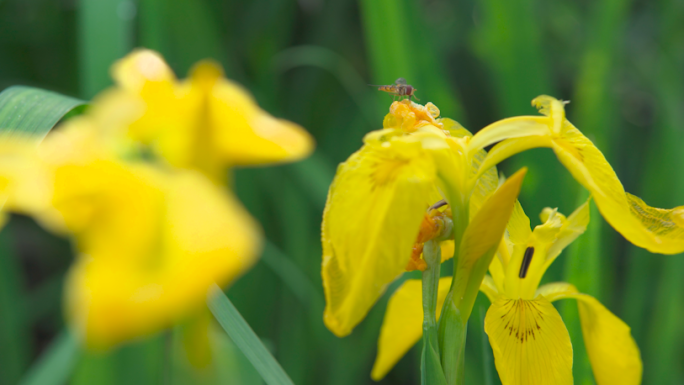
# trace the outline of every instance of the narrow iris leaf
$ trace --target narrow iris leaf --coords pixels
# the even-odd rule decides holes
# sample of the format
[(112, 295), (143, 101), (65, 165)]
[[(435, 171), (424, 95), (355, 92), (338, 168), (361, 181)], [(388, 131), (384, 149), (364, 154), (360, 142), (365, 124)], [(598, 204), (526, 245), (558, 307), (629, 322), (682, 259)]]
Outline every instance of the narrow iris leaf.
[(74, 367), (80, 352), (77, 342), (70, 333), (65, 331), (58, 335), (47, 350), (32, 367), (21, 382), (20, 385), (60, 385), (66, 383)]
[(24, 86), (15, 86), (4, 89), (0, 94), (0, 131), (8, 133), (25, 133), (35, 135), (41, 139), (68, 113), (77, 106), (84, 105), (84, 101), (55, 93), (50, 91)]
[(280, 365), (269, 352), (238, 311), (217, 285), (210, 288), (208, 300), (208, 305), (214, 316), (236, 345), (248, 359), (259, 373), (267, 384), (272, 385), (293, 385), (292, 381), (284, 371)]

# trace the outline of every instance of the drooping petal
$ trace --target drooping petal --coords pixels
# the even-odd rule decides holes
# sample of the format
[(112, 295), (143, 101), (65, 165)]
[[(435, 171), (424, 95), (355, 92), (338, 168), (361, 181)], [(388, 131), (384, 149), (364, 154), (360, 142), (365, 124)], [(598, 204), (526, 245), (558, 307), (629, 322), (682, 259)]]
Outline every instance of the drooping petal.
[(538, 293), (553, 301), (568, 298), (577, 299), (585, 344), (592, 366), (593, 372), (598, 385), (637, 385), (641, 383), (642, 373), (642, 363), (639, 350), (630, 332), (630, 328), (593, 297), (585, 294), (579, 293), (573, 285), (561, 282), (544, 285), (539, 288)]
[(625, 192), (623, 186), (612, 168), (603, 155), (590, 140), (565, 119), (564, 106), (563, 102), (549, 96), (542, 95), (533, 100), (533, 104), (544, 116), (524, 116), (506, 119), (496, 122), (477, 133), (470, 142), (470, 151), (475, 151), (500, 141), (491, 151), (489, 159), (485, 160), (482, 171), (507, 157), (524, 150), (535, 147), (551, 147), (561, 162), (571, 173), (576, 180), (591, 192), (601, 213), (609, 223), (629, 241), (652, 252), (666, 254), (676, 254), (684, 251), (684, 205), (671, 209), (660, 209), (649, 206), (639, 198)]
[[(378, 353), (371, 374), (373, 380), (378, 381), (384, 377), (406, 353), (422, 336), (423, 311), (422, 306), (422, 280), (406, 280), (393, 294), (389, 301), (378, 340)], [(452, 277), (443, 277), (439, 281), (436, 316), (439, 320), (443, 303), (451, 285)]]
[(541, 295), (534, 300), (510, 299), (499, 295), (493, 302), (488, 311), (485, 320), (485, 329), (494, 353), (496, 367), (503, 385), (535, 385), (542, 384), (569, 385), (573, 384), (572, 367), (573, 356), (569, 334), (559, 314), (550, 302)]
[(409, 143), (404, 141), (404, 137), (396, 137), (382, 143), (367, 144), (340, 166), (330, 189), (323, 218), (322, 231), (323, 254), (322, 273), (326, 298), (325, 325), (338, 336), (346, 336), (360, 322), (388, 285), (403, 272), (409, 259), (425, 211), (433, 202), (427, 201), (435, 187), (436, 169), (431, 157), (423, 150), (420, 143)]
[(608, 222), (629, 241), (652, 252), (666, 254), (676, 254), (684, 251), (684, 205), (669, 210), (650, 207), (639, 198), (625, 192), (619, 179), (603, 155), (588, 138), (567, 121), (562, 137), (553, 141), (553, 149), (561, 162), (571, 173), (576, 180), (590, 191), (599, 211)]
[[(208, 288), (215, 283), (225, 286), (241, 274), (255, 262), (260, 232), (255, 223), (235, 199), (195, 172), (164, 174), (150, 168), (139, 168), (117, 174), (93, 165), (116, 183), (126, 187), (122, 190), (129, 202), (114, 201), (108, 190), (89, 189), (93, 199), (86, 199), (73, 189), (74, 202), (79, 201), (79, 205), (65, 204), (58, 207), (74, 230), (80, 255), (69, 273), (65, 289), (67, 317), (73, 330), (88, 346), (98, 349), (108, 348), (121, 342), (150, 334), (179, 321), (203, 306)], [(142, 201), (152, 206), (151, 211), (132, 216), (128, 209), (135, 197), (134, 190), (147, 198)], [(122, 228), (126, 221), (132, 232)]]

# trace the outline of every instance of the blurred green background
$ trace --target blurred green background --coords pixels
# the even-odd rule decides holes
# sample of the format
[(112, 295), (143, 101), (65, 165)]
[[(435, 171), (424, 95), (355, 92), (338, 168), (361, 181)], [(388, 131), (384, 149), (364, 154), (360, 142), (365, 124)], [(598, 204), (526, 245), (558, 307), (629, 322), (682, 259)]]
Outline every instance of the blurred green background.
[[(473, 132), (500, 118), (534, 113), (529, 101), (541, 93), (568, 100), (567, 115), (606, 155), (628, 191), (641, 196), (651, 205), (670, 208), (684, 201), (684, 0), (627, 1), (491, 0), (335, 0), (1, 0), (0, 5), (0, 89), (21, 83), (88, 99), (111, 84), (107, 68), (136, 46), (159, 50), (181, 78), (198, 59), (210, 57), (222, 63), (228, 76), (246, 86), (268, 112), (300, 123), (318, 139), (316, 154), (301, 163), (271, 168), (236, 170), (235, 187), (243, 202), (263, 225), (268, 240), (261, 262), (229, 289), (228, 295), (296, 384), (372, 384), (369, 376), (387, 295), (349, 338), (337, 339), (322, 325), (323, 298), (320, 274), (320, 221), (328, 187), (337, 165), (359, 148), (364, 134), (379, 127), (392, 99), (366, 84), (388, 84), (402, 76), (415, 87), (422, 103), (430, 101)], [(566, 280), (595, 296), (631, 326), (644, 360), (644, 384), (683, 384), (684, 377), (684, 257), (652, 255), (625, 242), (594, 210), (590, 230), (562, 255), (545, 277), (547, 281)], [(0, 385), (17, 383), (65, 328), (61, 313), (61, 286), (72, 257), (69, 242), (47, 234), (29, 218), (14, 216), (0, 235)], [(103, 354), (81, 353), (63, 366), (73, 367), (70, 384), (106, 384), (261, 383), (259, 378), (224, 334), (217, 330), (215, 366), (198, 373), (186, 367), (177, 345), (177, 330)], [(530, 167), (521, 200), (534, 225), (541, 209), (548, 205), (568, 214), (587, 197), (547, 148), (516, 156), (501, 167), (508, 175), (524, 164)], [(475, 306), (468, 336), (467, 377), (469, 384), (499, 384), (492, 356), (482, 325), (488, 302), (482, 295)], [(573, 339), (575, 384), (594, 384), (582, 340), (575, 302), (559, 305)], [(419, 349), (414, 348), (381, 383), (417, 384)]]

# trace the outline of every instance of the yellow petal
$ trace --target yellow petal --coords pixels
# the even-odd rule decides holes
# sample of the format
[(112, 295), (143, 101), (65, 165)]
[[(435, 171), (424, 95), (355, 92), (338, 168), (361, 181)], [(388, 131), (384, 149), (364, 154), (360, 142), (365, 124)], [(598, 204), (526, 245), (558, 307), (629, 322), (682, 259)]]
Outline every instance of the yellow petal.
[(488, 146), (506, 139), (511, 139), (525, 137), (537, 137), (549, 136), (548, 118), (536, 116), (522, 116), (512, 118), (504, 119), (491, 124), (476, 133), (471, 140), (469, 147), (471, 151), (477, 151), (483, 149)]
[[(422, 280), (407, 280), (395, 291), (389, 301), (383, 322), (378, 343), (378, 353), (371, 374), (372, 379), (376, 381), (381, 380), (422, 336), (423, 311), (422, 306)], [(452, 277), (445, 277), (439, 279), (439, 284), (436, 315), (439, 320), (444, 300), (450, 288)]]
[(126, 89), (139, 93), (148, 82), (170, 82), (175, 81), (175, 77), (173, 73), (159, 53), (146, 49), (139, 49), (132, 52), (122, 59), (116, 62), (111, 68), (112, 76), (117, 84)]
[(503, 385), (535, 385), (542, 384), (569, 385), (573, 384), (572, 367), (572, 348), (568, 332), (559, 314), (550, 302), (541, 295), (534, 300), (510, 299), (499, 295), (489, 308), (485, 320), (485, 329), (494, 353), (496, 367)]
[(487, 154), (478, 170), (477, 177), (488, 171), (504, 160), (516, 154), (533, 148), (546, 147), (551, 147), (551, 139), (549, 135), (534, 135), (517, 138), (507, 139), (495, 145)]
[(516, 202), (507, 227), (507, 232), (508, 232), (510, 241), (515, 244), (523, 243), (527, 242), (532, 232), (530, 228), (530, 221), (518, 200)]
[(496, 248), (501, 240), (507, 223), (513, 211), (521, 185), (527, 170), (523, 168), (507, 179), (505, 183), (487, 199), (470, 223), (464, 234), (459, 255), (459, 265), (470, 267), (483, 255), (492, 248)]
[[(514, 208), (523, 180), (527, 170), (523, 168), (506, 180), (484, 203), (469, 224), (463, 235), (459, 251), (458, 265), (456, 269), (454, 296), (467, 301), (474, 301), (483, 279), (494, 255), (503, 237), (506, 225)], [(490, 258), (485, 258), (486, 254)], [(464, 317), (469, 317), (466, 313)]]
[(480, 291), (481, 291), (487, 296), (492, 304), (495, 300), (499, 293), (493, 278), (489, 275), (485, 275), (485, 276), (480, 287)]
[(492, 261), (488, 269), (492, 279), (496, 287), (502, 292), (504, 285), (506, 267), (510, 258), (510, 256), (506, 239), (505, 240), (505, 236), (498, 248), (496, 257), (492, 259)]
[(52, 192), (52, 184), (51, 175), (42, 162), (38, 155), (36, 139), (29, 137), (12, 137), (0, 136), (0, 207), (8, 211), (31, 215), (48, 209)]
[(387, 285), (403, 272), (409, 259), (425, 211), (432, 202), (428, 200), (435, 185), (435, 165), (419, 143), (405, 143), (402, 136), (380, 144), (367, 144), (340, 166), (330, 189), (323, 217), (322, 232), (323, 254), (322, 274), (327, 304), (324, 317), (327, 327), (337, 335), (342, 336), (349, 334), (354, 326), (363, 319), (370, 308), (384, 291)]
[[(509, 234), (516, 234), (509, 239), (514, 242), (509, 265), (506, 267), (504, 291), (508, 297), (515, 298), (532, 299), (545, 272), (561, 251), (585, 231), (589, 221), (589, 202), (587, 201), (573, 212), (571, 216), (567, 218), (555, 210), (545, 208), (542, 217), (546, 222), (535, 227), (534, 231), (529, 232), (529, 220), (520, 206), (509, 223)], [(525, 227), (528, 231), (524, 232)]]
[(584, 233), (589, 223), (590, 217), (590, 202), (589, 200), (580, 206), (566, 219), (564, 221), (552, 244), (547, 253), (546, 260), (549, 265), (565, 248), (582, 234)]
[(637, 197), (626, 193), (616, 174), (601, 152), (578, 130), (567, 122), (568, 126), (562, 138), (553, 141), (553, 148), (559, 159), (572, 174), (575, 179), (591, 192), (594, 200), (604, 218), (629, 241), (652, 252), (666, 254), (676, 254), (684, 251), (684, 206), (668, 210), (650, 207)]
[[(92, 348), (107, 348), (124, 341), (150, 334), (178, 321), (203, 306), (208, 288), (215, 282), (221, 285), (231, 282), (255, 262), (259, 233), (256, 225), (235, 199), (195, 172), (164, 174), (149, 168), (134, 168), (128, 171), (101, 167), (95, 164), (83, 167), (94, 170), (70, 170), (76, 180), (77, 171), (83, 176), (84, 183), (73, 187), (60, 196), (72, 198), (71, 203), (57, 206), (75, 233), (80, 255), (69, 273), (66, 285), (66, 310), (72, 328)], [(97, 183), (89, 183), (95, 176), (97, 170), (104, 174)], [(147, 211), (143, 204), (148, 204), (152, 207)], [(116, 193), (123, 193), (123, 197), (117, 198)], [(123, 186), (115, 190), (114, 185)]]
[(554, 283), (540, 287), (538, 292), (546, 297), (551, 301), (567, 298), (577, 299), (585, 344), (592, 366), (593, 372), (598, 385), (637, 385), (641, 383), (642, 373), (642, 363), (639, 350), (630, 332), (630, 328), (601, 304), (598, 300), (588, 295), (579, 293), (573, 285), (565, 283)]
[(184, 350), (190, 364), (197, 368), (205, 368), (211, 364), (212, 360), (212, 348), (209, 333), (213, 317), (208, 308), (204, 307), (195, 314), (191, 315), (187, 320), (180, 325), (180, 329)]
[[(209, 62), (200, 62), (191, 72), (191, 83), (193, 87), (207, 90), (211, 95), (208, 100), (209, 123), (212, 131), (212, 140), (220, 157), (229, 165), (246, 165), (296, 161), (307, 156), (314, 150), (314, 139), (301, 127), (294, 123), (273, 117), (258, 106), (247, 90), (232, 81), (217, 77), (221, 75), (216, 66)], [(207, 83), (211, 84), (211, 77), (215, 77), (212, 87), (207, 87)]]

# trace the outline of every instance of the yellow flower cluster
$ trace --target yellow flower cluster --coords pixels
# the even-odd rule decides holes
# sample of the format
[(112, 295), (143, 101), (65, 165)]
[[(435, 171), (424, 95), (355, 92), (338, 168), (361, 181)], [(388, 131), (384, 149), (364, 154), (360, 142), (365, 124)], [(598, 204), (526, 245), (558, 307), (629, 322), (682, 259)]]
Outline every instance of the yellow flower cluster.
[(297, 124), (274, 118), (259, 108), (245, 89), (223, 77), (219, 66), (212, 62), (202, 62), (196, 65), (187, 80), (178, 81), (158, 53), (139, 49), (112, 66), (116, 86), (97, 97), (86, 113), (57, 127), (39, 144), (30, 138), (5, 137), (0, 143), (0, 192), (5, 202), (4, 210), (31, 215), (48, 229), (72, 237), (77, 255), (68, 275), (65, 290), (66, 315), (73, 331), (90, 347), (101, 349), (149, 334), (188, 318), (203, 308), (210, 285), (228, 285), (255, 263), (260, 247), (261, 230), (228, 188), (222, 187), (231, 166), (293, 161), (309, 155), (313, 147), (313, 139)]

